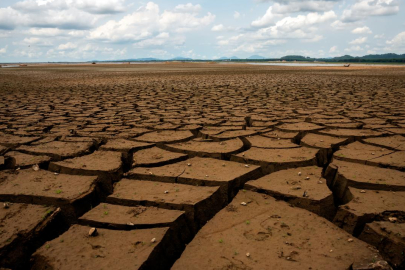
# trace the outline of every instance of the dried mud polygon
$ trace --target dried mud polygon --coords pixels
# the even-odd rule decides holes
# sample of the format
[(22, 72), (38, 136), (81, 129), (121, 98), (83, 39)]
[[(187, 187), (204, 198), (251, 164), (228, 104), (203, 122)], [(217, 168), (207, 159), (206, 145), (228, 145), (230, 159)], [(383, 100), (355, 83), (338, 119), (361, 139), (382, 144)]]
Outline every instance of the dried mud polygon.
[[(180, 63), (70, 65), (30, 65), (13, 69), (0, 69), (0, 268), (19, 269), (224, 269), (404, 269), (403, 226), (405, 222), (405, 109), (405, 72), (402, 67), (384, 66), (317, 67), (293, 67), (235, 64)], [(98, 232), (89, 236), (92, 226)]]

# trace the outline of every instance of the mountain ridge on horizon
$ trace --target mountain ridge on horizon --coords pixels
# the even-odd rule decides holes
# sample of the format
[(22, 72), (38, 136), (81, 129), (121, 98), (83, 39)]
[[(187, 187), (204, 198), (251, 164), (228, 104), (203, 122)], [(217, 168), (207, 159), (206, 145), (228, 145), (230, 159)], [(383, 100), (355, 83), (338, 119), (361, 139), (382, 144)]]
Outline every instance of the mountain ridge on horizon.
[(246, 58), (240, 58), (236, 56), (215, 58), (216, 59), (203, 59), (193, 58), (178, 56), (173, 58), (167, 59), (163, 59), (151, 57), (137, 58), (133, 58), (113, 60), (95, 60), (83, 61), (86, 62), (146, 62), (179, 61), (236, 61), (240, 62), (247, 61), (303, 61), (315, 62), (317, 61), (328, 62), (383, 62), (405, 62), (405, 54), (386, 53), (384, 54), (369, 54), (362, 56), (353, 56), (346, 54), (346, 55), (331, 57), (321, 57), (317, 58), (299, 55), (288, 55), (280, 57), (274, 58), (267, 58), (263, 56), (257, 55), (253, 55)]
[(322, 61), (331, 62), (338, 61), (336, 62), (347, 61), (355, 62), (358, 61), (368, 61), (395, 60), (405, 62), (405, 54), (388, 53), (384, 54), (370, 54), (362, 56), (355, 56), (347, 55), (332, 57), (316, 57), (318, 58), (304, 56), (300, 55), (287, 55), (282, 57), (274, 58), (269, 58), (258, 55), (253, 55), (249, 57), (245, 58), (240, 58), (236, 56), (226, 57), (222, 57), (215, 59), (203, 59), (184, 57), (180, 56), (168, 59), (162, 59), (150, 57), (140, 58), (127, 59), (115, 60), (93, 60), (87, 62), (107, 62), (111, 61), (128, 62), (134, 62), (141, 61), (139, 62), (156, 61), (235, 61), (254, 60), (258, 60), (265, 61), (263, 60), (276, 61), (278, 60), (283, 61)]

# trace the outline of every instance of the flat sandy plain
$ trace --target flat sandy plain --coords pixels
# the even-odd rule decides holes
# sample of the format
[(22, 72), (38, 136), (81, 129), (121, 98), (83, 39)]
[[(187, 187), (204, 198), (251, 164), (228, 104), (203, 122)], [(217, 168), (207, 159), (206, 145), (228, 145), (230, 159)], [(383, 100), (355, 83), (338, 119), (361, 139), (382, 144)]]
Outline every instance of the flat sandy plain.
[[(160, 64), (78, 65), (40, 65), (0, 70), (0, 267), (14, 269), (241, 269), (405, 269), (405, 68), (384, 66), (320, 67), (294, 67), (181, 63)], [(94, 226), (96, 233), (88, 234)]]

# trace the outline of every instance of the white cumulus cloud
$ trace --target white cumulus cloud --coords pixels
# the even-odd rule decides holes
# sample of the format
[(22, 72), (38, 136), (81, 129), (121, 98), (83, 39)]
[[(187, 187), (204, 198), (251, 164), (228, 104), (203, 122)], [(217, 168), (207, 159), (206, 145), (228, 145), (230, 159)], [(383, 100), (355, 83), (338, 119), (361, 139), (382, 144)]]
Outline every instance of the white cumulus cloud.
[(29, 37), (31, 38), (24, 38), (22, 44), (26, 46), (26, 45), (31, 46), (31, 45), (34, 46), (52, 46), (53, 44), (50, 40), (43, 38), (33, 37)]
[(336, 18), (336, 14), (332, 11), (329, 11), (322, 14), (316, 13), (309, 13), (305, 15), (299, 15), (295, 17), (289, 17), (291, 16), (286, 17), (276, 22), (275, 25), (268, 28), (262, 29), (261, 30), (262, 33), (266, 33), (273, 37), (278, 37), (284, 34), (293, 34), (291, 33), (304, 34), (316, 29), (310, 27), (313, 27), (322, 23), (324, 23), (333, 19)]
[(73, 4), (76, 8), (95, 14), (111, 14), (124, 12), (126, 8), (125, 9), (125, 4), (124, 4), (126, 0), (96, 0), (98, 1), (90, 0), (73, 0), (75, 1), (69, 0), (73, 3), (69, 4), (71, 5)]
[(45, 10), (69, 10), (76, 9), (84, 11), (89, 13), (96, 14), (111, 14), (123, 12), (125, 11), (125, 0), (96, 0), (98, 1), (90, 0), (49, 0), (45, 1), (35, 0), (24, 0), (16, 3), (13, 8), (22, 12), (31, 12), (29, 13), (41, 12)]
[(405, 31), (396, 35), (393, 39), (389, 40), (386, 41), (386, 44), (390, 46), (388, 47), (392, 50), (401, 50), (405, 49)]
[(365, 19), (370, 16), (380, 16), (393, 15), (398, 13), (399, 9), (399, 0), (359, 0), (353, 5), (349, 8), (344, 10), (342, 16), (342, 21), (346, 22), (350, 22), (357, 21)]
[(77, 48), (77, 45), (71, 42), (67, 42), (69, 43), (61, 44), (58, 46), (58, 50), (72, 50)]
[[(89, 38), (95, 40), (102, 40), (112, 42), (139, 41), (157, 36), (160, 32), (177, 33), (184, 33), (210, 24), (215, 20), (215, 15), (208, 13), (202, 17), (198, 17), (198, 13), (195, 11), (200, 9), (190, 5), (177, 7), (172, 11), (164, 10), (166, 11), (160, 12), (159, 6), (153, 2), (149, 2), (131, 14), (124, 16), (120, 21), (111, 20), (95, 29), (90, 32)], [(185, 12), (188, 10), (192, 12)]]
[[(333, 19), (337, 17), (334, 11), (329, 11), (322, 14), (315, 12), (309, 13), (305, 15), (299, 15), (295, 17), (288, 16), (283, 18), (275, 23), (277, 27), (282, 28), (292, 28), (290, 27), (299, 28), (303, 28), (309, 25), (319, 24)], [(257, 27), (264, 27), (269, 25), (274, 24), (274, 19), (278, 17), (277, 15), (273, 14), (271, 6), (266, 12), (264, 16), (252, 22), (252, 26)]]
[[(221, 47), (226, 47), (228, 51), (230, 48), (233, 52), (260, 53), (265, 52), (271, 48), (271, 47), (287, 43), (287, 40), (295, 39), (301, 42), (318, 42), (324, 37), (318, 33), (318, 26), (337, 17), (333, 10), (322, 13), (309, 13), (305, 15), (299, 15), (294, 17), (288, 16), (276, 21), (270, 26), (264, 26), (268, 22), (257, 20), (252, 23), (253, 26), (260, 26), (260, 28), (251, 28), (255, 31), (250, 31), (233, 36), (229, 38), (223, 37), (218, 40), (218, 45)], [(266, 13), (267, 15), (271, 13), (271, 7)]]
[(219, 25), (214, 25), (211, 29), (212, 31), (217, 32), (225, 30), (225, 28), (223, 24), (217, 24)]
[(362, 49), (361, 47), (357, 45), (358, 46), (353, 46), (345, 49), (346, 52), (356, 52), (363, 51), (363, 47)]
[(134, 47), (137, 48), (159, 48), (161, 47), (170, 45), (171, 46), (182, 46), (185, 42), (185, 37), (180, 35), (173, 36), (166, 32), (163, 32), (152, 38), (147, 39), (134, 43)]
[(273, 8), (271, 5), (267, 10), (265, 14), (261, 17), (253, 21), (251, 24), (254, 27), (263, 27), (268, 26), (274, 23), (275, 19), (279, 17), (279, 15), (273, 13)]
[(349, 42), (349, 44), (356, 45), (365, 43), (367, 41), (367, 37), (362, 37), (358, 38)]
[(354, 34), (372, 34), (372, 32), (369, 27), (365, 26), (364, 27), (360, 27), (356, 28), (351, 31)]
[[(73, 6), (69, 6), (63, 1), (50, 2), (50, 4), (43, 5), (39, 5), (36, 1), (28, 0), (29, 1), (19, 2), (15, 6), (4, 8), (0, 8), (0, 29), (13, 29), (19, 27), (57, 28), (62, 29), (88, 29), (95, 25), (95, 24), (100, 17), (100, 15), (95, 15), (79, 9)], [(58, 5), (54, 3), (62, 3)]]
[(0, 49), (0, 54), (5, 54), (7, 51), (8, 46), (6, 46)]
[(333, 46), (329, 49), (329, 53), (333, 53), (337, 52), (338, 48), (337, 46)]
[(275, 11), (273, 12), (283, 14), (297, 12), (314, 12), (327, 11), (332, 10), (335, 4), (342, 0), (259, 0), (259, 2), (277, 2), (273, 6)]
[(385, 37), (385, 35), (383, 34), (378, 34), (373, 37), (376, 39), (381, 39)]
[(201, 5), (197, 4), (198, 5), (194, 5), (190, 3), (186, 3), (188, 4), (181, 4), (175, 7), (174, 10), (176, 12), (194, 13), (198, 13), (201, 9)]

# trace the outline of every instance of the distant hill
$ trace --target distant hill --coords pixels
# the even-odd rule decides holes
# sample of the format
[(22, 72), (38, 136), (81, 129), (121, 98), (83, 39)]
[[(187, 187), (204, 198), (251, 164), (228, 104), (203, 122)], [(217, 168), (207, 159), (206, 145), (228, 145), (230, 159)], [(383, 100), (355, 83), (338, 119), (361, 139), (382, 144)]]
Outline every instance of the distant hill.
[(361, 59), (403, 59), (405, 58), (405, 54), (400, 55), (393, 53), (389, 53), (385, 54), (381, 54), (381, 55), (376, 54), (372, 54), (361, 57)]
[(386, 54), (372, 54), (359, 57), (355, 57), (348, 55), (341, 56), (339, 57), (334, 57), (326, 60), (328, 61), (343, 62), (345, 61), (348, 62), (405, 62), (405, 54), (402, 54), (388, 53)]
[[(238, 62), (242, 62), (251, 61), (255, 62), (278, 61), (306, 61), (311, 62), (315, 61), (332, 62), (349, 62), (354, 63), (358, 62), (371, 63), (385, 62), (398, 63), (405, 63), (405, 54), (386, 53), (388, 54), (370, 54), (368, 55), (355, 57), (350, 55), (346, 55), (335, 57), (319, 58), (315, 58), (298, 55), (290, 55), (284, 56), (280, 58), (266, 58), (262, 56), (258, 55), (253, 55), (245, 59), (241, 59), (236, 56), (226, 57), (222, 57), (215, 60), (220, 61), (228, 61), (230, 60)], [(199, 61), (203, 62), (208, 60), (197, 60), (190, 58), (183, 57), (179, 56), (168, 60), (161, 59), (149, 57), (149, 58), (126, 59), (120, 60), (115, 60), (103, 61), (93, 60), (88, 62), (109, 62), (113, 61), (118, 62), (128, 62), (143, 61), (147, 62), (160, 61)]]
[(154, 58), (138, 58), (134, 59), (125, 59), (111, 60), (103, 61), (93, 60), (88, 62), (112, 62), (110, 61), (117, 62), (129, 62), (146, 61), (144, 62), (153, 61), (161, 61), (160, 59)]
[(292, 61), (307, 61), (311, 59), (312, 58), (308, 57), (297, 55), (288, 55), (280, 58), (281, 60)]
[(236, 56), (233, 56), (229, 57), (221, 57), (217, 60), (240, 60), (240, 58)]
[(160, 59), (154, 58), (138, 58), (136, 59), (132, 59), (128, 61), (160, 61)]
[(185, 61), (194, 60), (191, 58), (180, 57), (176, 57), (169, 60), (178, 61)]
[(263, 59), (267, 59), (265, 57), (258, 55), (253, 55), (247, 58), (247, 59), (252, 60), (261, 59), (259, 60)]
[(193, 60), (192, 58), (178, 57), (173, 58), (171, 59), (167, 59), (167, 60), (155, 58), (149, 57), (145, 58), (143, 58), (129, 59), (117, 60), (115, 61), (126, 62), (130, 62), (143, 61), (147, 62), (154, 61), (186, 61)]
[(337, 62), (405, 62), (405, 54), (386, 53), (388, 54), (372, 54), (358, 57), (354, 57), (350, 55), (345, 55), (336, 57), (320, 58), (314, 58), (297, 55), (291, 55), (285, 56), (280, 58), (280, 60), (291, 61), (314, 61)]
[(356, 58), (349, 55), (344, 55), (344, 56), (329, 58), (331, 60), (350, 60)]

